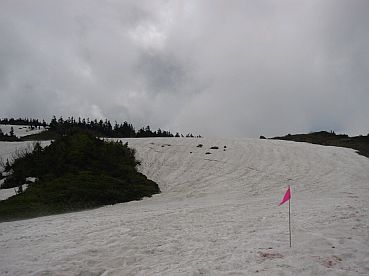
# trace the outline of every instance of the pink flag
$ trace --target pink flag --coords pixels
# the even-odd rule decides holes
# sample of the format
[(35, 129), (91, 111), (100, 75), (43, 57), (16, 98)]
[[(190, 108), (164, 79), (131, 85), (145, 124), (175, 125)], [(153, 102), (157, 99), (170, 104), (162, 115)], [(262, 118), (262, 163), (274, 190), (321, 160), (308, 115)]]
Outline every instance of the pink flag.
[(280, 204), (278, 205), (281, 205), (285, 203), (286, 201), (290, 200), (291, 196), (290, 186), (288, 186), (288, 189), (285, 194)]

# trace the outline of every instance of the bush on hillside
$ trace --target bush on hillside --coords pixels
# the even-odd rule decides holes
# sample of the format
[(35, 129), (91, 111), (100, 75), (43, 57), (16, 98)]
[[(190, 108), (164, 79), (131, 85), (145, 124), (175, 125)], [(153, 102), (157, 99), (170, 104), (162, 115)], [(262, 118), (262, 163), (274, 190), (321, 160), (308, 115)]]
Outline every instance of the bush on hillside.
[(23, 193), (0, 202), (0, 221), (18, 218), (23, 218), (91, 208), (104, 205), (140, 199), (160, 192), (158, 185), (137, 171), (136, 167), (138, 163), (135, 158), (135, 151), (121, 142), (105, 142), (87, 133), (79, 131), (75, 131), (56, 140), (44, 149), (39, 144), (35, 146), (34, 150), (15, 160), (11, 165), (13, 172), (12, 176), (14, 182), (18, 184), (25, 182), (27, 176), (37, 177), (38, 181), (29, 185), (28, 189)]

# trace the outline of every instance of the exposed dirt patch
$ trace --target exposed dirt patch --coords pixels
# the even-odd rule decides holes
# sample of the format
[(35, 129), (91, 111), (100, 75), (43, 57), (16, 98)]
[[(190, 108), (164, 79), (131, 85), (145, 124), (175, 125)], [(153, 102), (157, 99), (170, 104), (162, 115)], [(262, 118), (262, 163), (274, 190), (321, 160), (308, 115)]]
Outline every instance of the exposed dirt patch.
[(283, 258), (283, 255), (279, 253), (267, 252), (258, 252), (261, 258), (262, 257), (264, 259), (276, 259)]
[(333, 267), (342, 261), (342, 258), (341, 258), (337, 256), (334, 255), (323, 258), (319, 258), (319, 261), (324, 267), (331, 268)]

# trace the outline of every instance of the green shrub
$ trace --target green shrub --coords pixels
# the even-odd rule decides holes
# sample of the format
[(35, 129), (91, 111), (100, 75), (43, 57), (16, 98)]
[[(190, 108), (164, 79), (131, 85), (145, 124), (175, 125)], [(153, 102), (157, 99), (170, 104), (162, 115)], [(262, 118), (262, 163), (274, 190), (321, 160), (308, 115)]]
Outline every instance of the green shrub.
[(105, 142), (85, 132), (76, 131), (65, 136), (60, 137), (44, 149), (40, 146), (35, 145), (34, 150), (16, 159), (11, 166), (13, 170), (12, 181), (17, 184), (23, 181), (29, 176), (37, 177), (39, 181), (31, 184), (25, 192), (0, 202), (0, 221), (21, 218), (25, 218), (78, 210), (140, 199), (160, 192), (158, 185), (144, 176), (136, 170), (137, 162), (135, 158), (135, 151), (129, 148), (127, 143), (115, 142)]

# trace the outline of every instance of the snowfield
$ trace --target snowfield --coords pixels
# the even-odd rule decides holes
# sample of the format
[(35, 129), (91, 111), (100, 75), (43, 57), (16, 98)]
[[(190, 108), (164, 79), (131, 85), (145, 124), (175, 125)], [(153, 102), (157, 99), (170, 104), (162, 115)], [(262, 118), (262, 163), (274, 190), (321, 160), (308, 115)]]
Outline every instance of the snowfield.
[[(137, 150), (137, 156), (142, 162), (139, 170), (159, 184), (163, 193), (144, 200), (104, 207), (87, 211), (4, 223), (0, 223), (0, 275), (369, 275), (369, 159), (348, 149), (291, 142), (249, 139), (237, 140), (175, 138), (157, 138), (153, 139), (121, 139)], [(292, 248), (289, 248), (288, 223), (288, 204), (278, 206), (289, 184), (292, 190), (291, 214), (292, 224)], [(8, 143), (0, 143), (1, 154), (8, 151)], [(216, 145), (220, 149), (209, 149)]]
[(44, 127), (40, 127), (40, 129), (37, 128), (31, 129), (31, 127), (26, 125), (4, 125), (0, 124), (0, 128), (5, 134), (9, 134), (11, 130), (11, 128), (12, 126), (14, 130), (14, 134), (18, 137), (23, 137), (29, 135), (40, 133), (40, 132), (44, 131)]

